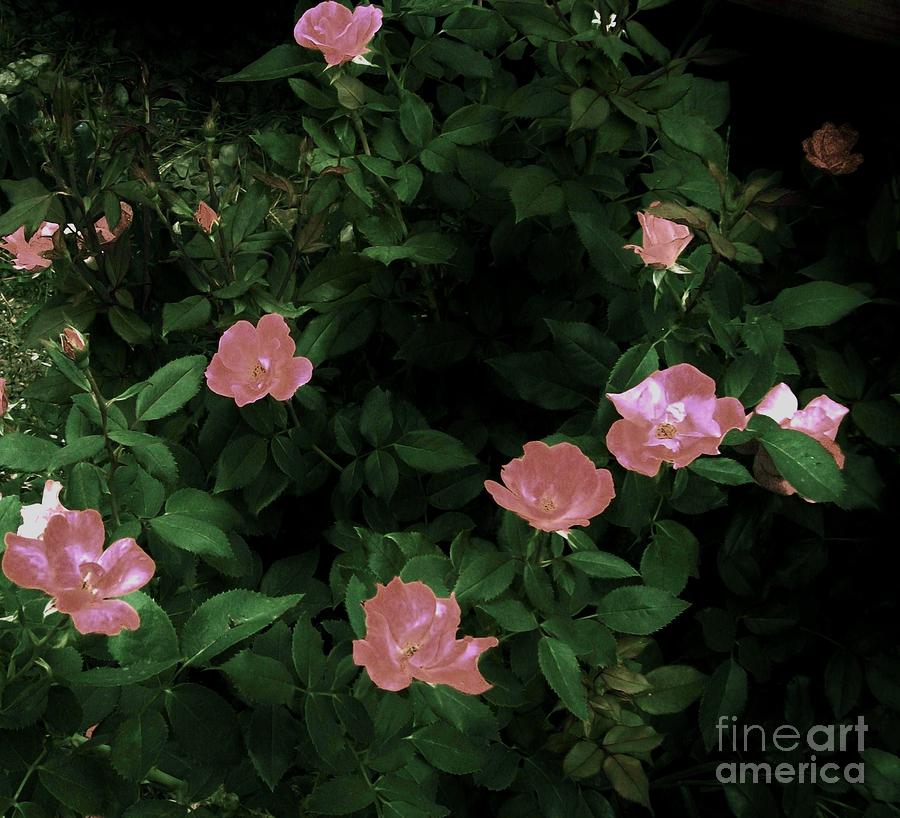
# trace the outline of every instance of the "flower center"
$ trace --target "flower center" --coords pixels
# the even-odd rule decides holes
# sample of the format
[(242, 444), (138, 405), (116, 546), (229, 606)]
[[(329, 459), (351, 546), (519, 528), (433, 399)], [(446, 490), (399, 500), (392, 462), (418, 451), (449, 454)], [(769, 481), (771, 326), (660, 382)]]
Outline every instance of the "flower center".
[(407, 644), (401, 651), (401, 660), (407, 660), (417, 653), (421, 646), (414, 644)]
[(262, 375), (267, 373), (267, 370), (264, 365), (260, 362), (258, 360), (251, 371), (251, 378), (255, 379), (259, 379)]
[(92, 596), (97, 596), (99, 592), (94, 586), (104, 576), (105, 572), (103, 567), (96, 563), (88, 562), (80, 565), (80, 570), (82, 578), (82, 590), (89, 591)]
[(666, 422), (658, 425), (655, 432), (657, 439), (666, 439), (670, 440), (675, 438), (677, 434), (677, 427), (670, 423)]
[(544, 512), (553, 512), (556, 508), (556, 504), (553, 498), (546, 497), (542, 497), (539, 502), (541, 507)]

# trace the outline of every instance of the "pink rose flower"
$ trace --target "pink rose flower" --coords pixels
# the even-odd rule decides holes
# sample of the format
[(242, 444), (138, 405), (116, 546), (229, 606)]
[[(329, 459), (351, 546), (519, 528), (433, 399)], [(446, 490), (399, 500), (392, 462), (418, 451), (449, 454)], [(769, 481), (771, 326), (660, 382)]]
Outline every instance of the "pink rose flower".
[(6, 378), (0, 378), (0, 417), (5, 416), (9, 407), (9, 403), (6, 388)]
[[(780, 383), (771, 389), (760, 402), (753, 413), (767, 416), (776, 421), (781, 427), (802, 432), (816, 440), (832, 455), (838, 468), (843, 469), (845, 460), (844, 454), (835, 441), (839, 425), (850, 410), (824, 395), (811, 399), (804, 410), (799, 410), (798, 398), (786, 384)], [(758, 448), (753, 465), (754, 475), (761, 486), (775, 492), (787, 496), (797, 493), (795, 488), (782, 477), (774, 463), (764, 448)]]
[(327, 0), (304, 12), (294, 28), (294, 38), (300, 46), (320, 51), (324, 56), (328, 67), (333, 67), (361, 57), (370, 50), (366, 48), (382, 24), (382, 10), (370, 5), (357, 6), (352, 12), (345, 6), (332, 0)]
[(474, 638), (470, 636), (455, 639), (460, 622), (460, 608), (453, 594), (448, 598), (438, 598), (428, 586), (418, 581), (406, 583), (396, 576), (386, 587), (378, 583), (375, 597), (364, 602), (366, 622), (366, 638), (353, 641), (353, 661), (366, 669), (373, 683), (382, 690), (397, 691), (407, 688), (414, 678), (433, 685), (444, 684), (462, 692), (474, 695), (484, 693), (493, 686), (482, 677), (477, 665), (480, 654), (499, 644), (495, 637)]
[(651, 477), (656, 475), (662, 462), (671, 462), (675, 468), (685, 467), (702, 455), (719, 453), (718, 445), (730, 429), (744, 429), (747, 421), (743, 408), (736, 398), (715, 398), (716, 385), (713, 380), (690, 364), (678, 364), (667, 369), (655, 372), (635, 387), (622, 393), (607, 395), (623, 419), (616, 421), (608, 431), (606, 446), (624, 468)]
[(104, 552), (105, 530), (101, 516), (96, 510), (90, 509), (82, 511), (63, 511), (50, 517), (41, 539), (9, 533), (5, 536), (6, 549), (2, 561), (2, 570), (9, 580), (23, 588), (38, 589), (53, 597), (55, 610), (71, 616), (75, 628), (81, 633), (100, 633), (109, 636), (118, 635), (123, 629), (136, 630), (140, 625), (139, 615), (131, 605), (117, 598), (143, 587), (155, 573), (155, 563), (138, 545), (132, 537), (115, 541)]
[(53, 250), (53, 237), (59, 228), (58, 224), (44, 221), (30, 239), (25, 239), (25, 229), (24, 224), (12, 234), (3, 237), (0, 247), (13, 255), (12, 263), (14, 269), (29, 271), (49, 268), (53, 262), (44, 255)]
[(246, 320), (239, 320), (220, 337), (218, 351), (213, 357), (205, 373), (208, 386), (216, 394), (233, 398), (238, 406), (243, 406), (261, 399), (270, 394), (277, 400), (290, 400), (296, 391), (311, 379), (313, 366), (308, 358), (294, 356), (296, 347), (284, 318), (277, 314), (268, 314), (261, 317), (256, 327)]
[(205, 201), (201, 201), (197, 209), (194, 214), (194, 218), (196, 222), (205, 233), (210, 234), (214, 225), (218, 224), (220, 220), (219, 214), (210, 206)]
[(42, 537), (48, 523), (53, 515), (69, 511), (59, 501), (59, 496), (63, 487), (61, 483), (53, 480), (46, 480), (41, 503), (25, 505), (21, 509), (22, 523), (18, 528), (16, 534), (24, 538), (38, 539)]
[(606, 469), (600, 469), (575, 445), (565, 442), (549, 446), (542, 442), (534, 441), (524, 444), (524, 455), (503, 466), (501, 472), (502, 485), (494, 481), (485, 481), (485, 487), (497, 504), (515, 513), (536, 529), (548, 532), (556, 531), (565, 536), (572, 526), (588, 526), (591, 519), (604, 511), (616, 495), (611, 473)]
[[(693, 238), (693, 234), (688, 227), (666, 219), (655, 216), (648, 212), (638, 212), (637, 216), (643, 230), (643, 246), (625, 244), (624, 249), (632, 250), (640, 256), (646, 265), (661, 268), (669, 268), (676, 264), (678, 258)], [(650, 207), (656, 206), (660, 202), (653, 202)]]

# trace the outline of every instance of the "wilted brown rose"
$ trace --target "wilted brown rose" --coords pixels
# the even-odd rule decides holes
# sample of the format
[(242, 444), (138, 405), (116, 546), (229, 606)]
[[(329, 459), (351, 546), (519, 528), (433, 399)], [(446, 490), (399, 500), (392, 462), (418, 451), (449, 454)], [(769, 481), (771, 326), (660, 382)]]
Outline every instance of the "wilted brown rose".
[(827, 121), (823, 126), (814, 132), (812, 136), (804, 140), (802, 144), (807, 160), (814, 166), (834, 175), (848, 174), (856, 170), (863, 161), (863, 154), (850, 153), (858, 139), (858, 132), (847, 123), (838, 127)]

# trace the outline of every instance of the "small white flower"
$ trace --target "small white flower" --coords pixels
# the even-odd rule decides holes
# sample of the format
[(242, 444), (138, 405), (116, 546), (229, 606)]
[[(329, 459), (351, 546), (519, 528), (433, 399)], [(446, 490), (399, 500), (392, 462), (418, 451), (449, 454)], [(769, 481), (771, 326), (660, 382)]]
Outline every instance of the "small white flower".
[(599, 10), (594, 10), (594, 17), (591, 23), (591, 25), (599, 26), (603, 25), (602, 17)]
[(616, 27), (617, 23), (617, 15), (613, 12), (610, 17), (609, 21), (605, 28), (607, 32)]
[(611, 13), (609, 20), (604, 26), (602, 15), (599, 10), (594, 10), (594, 17), (590, 24), (598, 27), (603, 26), (607, 33), (617, 26), (617, 14)]

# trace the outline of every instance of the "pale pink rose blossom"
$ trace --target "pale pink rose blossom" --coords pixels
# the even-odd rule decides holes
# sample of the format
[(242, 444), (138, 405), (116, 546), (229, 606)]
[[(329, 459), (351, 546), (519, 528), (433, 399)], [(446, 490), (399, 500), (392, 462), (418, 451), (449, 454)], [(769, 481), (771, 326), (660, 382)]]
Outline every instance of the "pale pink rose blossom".
[(387, 586), (377, 584), (376, 596), (364, 602), (366, 625), (366, 638), (353, 641), (353, 662), (365, 667), (372, 682), (382, 690), (397, 691), (408, 688), (414, 678), (432, 685), (443, 684), (465, 693), (475, 695), (483, 693), (492, 688), (478, 670), (478, 659), (483, 652), (500, 644), (495, 637), (474, 638), (470, 636), (456, 639), (461, 617), (460, 608), (453, 594), (448, 598), (438, 598), (428, 586), (418, 581), (406, 583), (396, 576)]
[[(656, 216), (649, 212), (638, 212), (637, 216), (643, 231), (642, 246), (629, 244), (623, 248), (632, 250), (640, 256), (646, 265), (659, 268), (672, 268), (676, 263), (678, 258), (693, 238), (693, 234), (687, 226)], [(653, 202), (650, 207), (656, 206), (660, 202)]]
[(382, 24), (382, 10), (370, 5), (357, 6), (352, 12), (345, 6), (332, 0), (325, 0), (304, 13), (295, 26), (294, 35), (296, 42), (303, 47), (320, 51), (324, 56), (329, 68), (360, 58), (369, 51), (368, 45)]
[(37, 539), (41, 538), (48, 523), (53, 515), (68, 511), (59, 501), (59, 495), (63, 488), (62, 484), (53, 480), (47, 480), (45, 483), (41, 502), (22, 506), (21, 513), (23, 522), (18, 528), (16, 534), (22, 537)]
[(30, 239), (25, 239), (25, 229), (24, 225), (19, 228), (12, 234), (5, 236), (0, 244), (0, 248), (8, 252), (13, 256), (12, 263), (14, 269), (29, 271), (49, 268), (53, 262), (44, 255), (54, 249), (53, 238), (59, 228), (58, 224), (44, 221)]
[(609, 430), (606, 440), (607, 448), (624, 468), (651, 477), (656, 475), (662, 462), (671, 462), (674, 468), (685, 467), (704, 454), (712, 455), (719, 454), (718, 446), (728, 430), (745, 428), (747, 419), (740, 402), (734, 398), (716, 398), (716, 385), (713, 380), (690, 364), (679, 364), (651, 375), (635, 387), (622, 393), (607, 395), (623, 419), (616, 421)]
[(567, 534), (571, 526), (588, 526), (591, 519), (604, 511), (616, 495), (611, 473), (606, 469), (600, 469), (574, 444), (563, 442), (550, 446), (538, 440), (524, 444), (524, 455), (503, 466), (501, 472), (502, 485), (494, 481), (485, 481), (485, 487), (497, 504), (515, 513), (537, 530)]
[(118, 598), (141, 588), (151, 579), (155, 571), (155, 563), (138, 545), (132, 537), (115, 541), (104, 552), (105, 530), (101, 516), (96, 510), (89, 509), (82, 511), (64, 511), (54, 514), (47, 523), (41, 539), (9, 533), (5, 537), (6, 550), (2, 560), (2, 570), (8, 579), (21, 587), (41, 590), (51, 596), (56, 610), (71, 616), (75, 628), (81, 633), (100, 633), (109, 636), (118, 635), (123, 629), (136, 630), (140, 625), (140, 617), (132, 606)]
[(6, 378), (0, 378), (0, 417), (5, 416), (9, 408), (9, 404), (6, 387)]
[[(850, 410), (823, 394), (812, 399), (803, 410), (799, 410), (799, 401), (791, 389), (783, 382), (771, 389), (758, 404), (753, 414), (764, 415), (774, 420), (783, 428), (803, 432), (817, 441), (830, 453), (839, 469), (843, 469), (845, 461), (844, 453), (835, 441), (839, 425)], [(761, 446), (757, 451), (753, 466), (754, 475), (760, 484), (771, 491), (788, 496), (797, 493), (796, 489), (781, 476), (771, 458)]]
[(312, 378), (313, 364), (302, 356), (294, 357), (296, 347), (284, 318), (276, 313), (261, 316), (257, 327), (245, 320), (238, 321), (223, 334), (219, 341), (218, 352), (214, 354), (205, 374), (208, 386), (216, 394), (233, 398), (238, 406), (243, 406), (271, 395), (278, 401), (290, 400), (298, 389)]
[(196, 222), (205, 233), (210, 234), (214, 225), (218, 224), (220, 220), (219, 214), (209, 205), (205, 201), (201, 201), (197, 209), (194, 214), (194, 219)]

